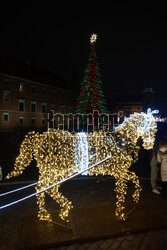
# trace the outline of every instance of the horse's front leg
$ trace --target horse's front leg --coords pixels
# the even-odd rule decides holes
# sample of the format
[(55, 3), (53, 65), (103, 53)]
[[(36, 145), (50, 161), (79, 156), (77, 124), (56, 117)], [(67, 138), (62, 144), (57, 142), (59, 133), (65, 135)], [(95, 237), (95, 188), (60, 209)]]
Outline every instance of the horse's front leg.
[(115, 187), (117, 201), (116, 204), (116, 209), (115, 213), (118, 218), (122, 220), (125, 220), (126, 219), (125, 210), (124, 212), (125, 208), (125, 200), (127, 185), (127, 180), (123, 179), (120, 175), (120, 178), (116, 177), (115, 180), (116, 178), (116, 189)]
[(47, 191), (48, 194), (60, 205), (61, 209), (59, 215), (61, 219), (67, 222), (69, 222), (68, 217), (70, 210), (73, 208), (72, 203), (71, 201), (70, 201), (60, 193), (58, 189), (59, 189), (60, 186), (56, 186), (52, 188)]
[(141, 188), (139, 180), (135, 173), (131, 171), (128, 171), (127, 174), (127, 180), (130, 180), (135, 186), (135, 190), (132, 196), (134, 201), (137, 203), (138, 203), (140, 197), (140, 193), (142, 189)]

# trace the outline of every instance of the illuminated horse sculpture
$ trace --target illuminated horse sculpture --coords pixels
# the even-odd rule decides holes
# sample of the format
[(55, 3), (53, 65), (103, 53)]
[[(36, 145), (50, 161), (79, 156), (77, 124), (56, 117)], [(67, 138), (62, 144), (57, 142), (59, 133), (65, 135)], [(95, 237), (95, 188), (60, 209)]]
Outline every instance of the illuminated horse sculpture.
[[(53, 184), (63, 180), (85, 168), (99, 162), (106, 157), (111, 156), (106, 161), (87, 171), (87, 175), (96, 175), (101, 174), (114, 176), (116, 183), (116, 196), (117, 200), (115, 213), (118, 218), (122, 220), (126, 220), (125, 209), (125, 200), (127, 184), (128, 181), (132, 181), (135, 186), (135, 190), (133, 194), (133, 199), (136, 203), (138, 202), (141, 189), (138, 178), (135, 173), (129, 170), (131, 165), (138, 154), (138, 149), (136, 145), (137, 139), (141, 136), (143, 140), (143, 145), (145, 149), (152, 149), (154, 142), (154, 138), (156, 131), (156, 123), (153, 114), (158, 113), (158, 111), (152, 111), (148, 109), (147, 113), (135, 113), (128, 118), (126, 118), (122, 124), (118, 126), (111, 136), (101, 132), (72, 134), (67, 131), (65, 131), (50, 129), (42, 134), (31, 132), (25, 137), (20, 149), (20, 153), (16, 159), (14, 170), (6, 176), (7, 178), (16, 177), (22, 173), (26, 166), (28, 166), (32, 160), (33, 154), (39, 169), (39, 179), (36, 187), (36, 191), (40, 191)], [(59, 203), (61, 208), (59, 216), (63, 220), (68, 221), (68, 215), (72, 207), (72, 203), (59, 192), (60, 184), (51, 188), (46, 191), (49, 195)], [(37, 202), (39, 206), (39, 211), (38, 216), (40, 220), (52, 221), (51, 215), (48, 212), (45, 207), (45, 191), (37, 195)]]

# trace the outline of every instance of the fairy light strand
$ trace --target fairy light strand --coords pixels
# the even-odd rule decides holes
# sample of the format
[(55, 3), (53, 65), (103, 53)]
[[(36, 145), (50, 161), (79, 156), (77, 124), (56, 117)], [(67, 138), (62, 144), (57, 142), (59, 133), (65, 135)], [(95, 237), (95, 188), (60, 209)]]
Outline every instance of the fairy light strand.
[(109, 156), (99, 162), (90, 167), (88, 167), (88, 168), (81, 171), (67, 178), (66, 179), (52, 185), (51, 185), (48, 187), (42, 190), (37, 192), (24, 197), (23, 198), (18, 200), (11, 203), (9, 203), (5, 205), (0, 207), (0, 210), (8, 207), (23, 201), (37, 195), (42, 193), (58, 185), (60, 185), (69, 180), (89, 170), (104, 162), (111, 157)]
[(31, 184), (30, 184), (26, 186), (24, 186), (20, 188), (13, 190), (0, 194), (0, 197), (8, 195), (12, 193), (20, 191), (28, 188), (36, 185), (38, 183), (36, 182)]
[[(95, 133), (84, 134), (87, 141), (87, 146), (81, 146), (89, 156), (89, 160), (88, 164), (91, 166), (98, 162), (102, 162), (95, 168), (88, 169), (88, 175), (112, 175), (115, 179), (116, 186), (115, 190), (116, 194), (116, 208), (115, 213), (118, 218), (122, 220), (126, 220), (125, 207), (125, 199), (127, 191), (127, 182), (130, 181), (134, 184), (135, 188), (133, 195), (132, 196), (135, 203), (139, 202), (141, 188), (139, 180), (135, 173), (129, 170), (131, 166), (138, 158), (138, 152), (140, 148), (136, 144), (138, 138), (142, 136), (143, 142), (143, 147), (146, 149), (150, 149), (153, 147), (156, 130), (156, 122), (153, 116), (158, 111), (152, 111), (148, 109), (147, 113), (135, 113), (125, 120), (111, 135), (103, 132), (93, 132)], [(68, 222), (68, 217), (69, 213), (72, 208), (72, 202), (60, 193), (59, 188), (62, 182), (67, 179), (75, 173), (81, 173), (78, 162), (82, 163), (81, 156), (83, 152), (78, 153), (78, 143), (81, 139), (79, 134), (72, 134), (67, 131), (53, 129), (50, 129), (42, 134), (31, 132), (25, 137), (20, 149), (20, 153), (16, 159), (14, 170), (6, 176), (8, 178), (15, 177), (21, 174), (27, 165), (28, 166), (34, 157), (37, 163), (37, 167), (39, 168), (39, 179), (36, 186), (36, 195), (39, 208), (38, 216), (40, 220), (52, 221), (51, 214), (45, 209), (45, 194), (44, 189), (60, 206), (60, 218)], [(56, 186), (52, 183), (59, 183)], [(106, 158), (105, 162), (101, 161)]]
[[(14, 189), (16, 190), (13, 190), (0, 194), (0, 197), (8, 195), (12, 193), (14, 193), (28, 188), (36, 185), (37, 183), (38, 182), (34, 182), (34, 183), (24, 186), (20, 188)], [(81, 170), (83, 169), (80, 164), (79, 167)], [(95, 154), (90, 157), (90, 158), (94, 157), (96, 154)]]

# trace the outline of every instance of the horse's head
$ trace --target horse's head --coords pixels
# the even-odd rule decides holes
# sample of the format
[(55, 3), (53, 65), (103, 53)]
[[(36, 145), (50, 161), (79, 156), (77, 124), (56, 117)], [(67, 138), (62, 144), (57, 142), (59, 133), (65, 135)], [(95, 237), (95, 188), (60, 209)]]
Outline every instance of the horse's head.
[(138, 135), (142, 137), (144, 144), (143, 142), (143, 147), (146, 149), (152, 149), (154, 144), (155, 136), (155, 134), (157, 130), (157, 125), (154, 117), (153, 114), (156, 114), (160, 111), (156, 110), (155, 110), (151, 112), (151, 109), (149, 109), (148, 108), (147, 113), (141, 113), (141, 119), (140, 119), (137, 127)]

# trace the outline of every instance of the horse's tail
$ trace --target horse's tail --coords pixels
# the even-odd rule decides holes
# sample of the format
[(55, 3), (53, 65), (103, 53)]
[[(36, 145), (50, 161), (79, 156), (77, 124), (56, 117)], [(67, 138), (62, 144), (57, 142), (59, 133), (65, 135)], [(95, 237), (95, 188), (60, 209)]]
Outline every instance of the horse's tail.
[(11, 173), (9, 173), (6, 177), (6, 179), (8, 179), (12, 177), (15, 177), (21, 175), (26, 166), (28, 166), (30, 163), (32, 159), (34, 144), (36, 135), (34, 131), (33, 132), (29, 132), (26, 136), (24, 140), (21, 145), (20, 150), (20, 152), (15, 161), (14, 168)]

